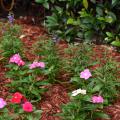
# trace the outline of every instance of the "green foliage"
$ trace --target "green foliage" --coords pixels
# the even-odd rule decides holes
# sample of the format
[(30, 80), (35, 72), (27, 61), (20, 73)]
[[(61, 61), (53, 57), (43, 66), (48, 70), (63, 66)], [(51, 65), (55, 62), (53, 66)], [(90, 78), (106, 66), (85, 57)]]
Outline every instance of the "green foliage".
[[(64, 68), (70, 73), (71, 77), (70, 83), (71, 83), (72, 88), (71, 90), (80, 88), (86, 90), (86, 94), (79, 94), (75, 96), (71, 96), (71, 91), (70, 94), (70, 101), (68, 104), (62, 105), (62, 113), (56, 115), (60, 115), (61, 116), (63, 120), (94, 120), (97, 118), (109, 118), (109, 116), (107, 114), (103, 113), (103, 107), (108, 105), (112, 103), (115, 98), (119, 95), (119, 90), (120, 82), (118, 77), (117, 76), (117, 75), (119, 71), (118, 65), (119, 67), (119, 63), (113, 61), (113, 59), (107, 58), (105, 53), (103, 60), (106, 61), (104, 64), (99, 61), (96, 61), (91, 63), (90, 58), (92, 55), (91, 51), (92, 51), (90, 46), (86, 44), (80, 45), (82, 44), (80, 44), (76, 46), (74, 45), (70, 45), (69, 48), (66, 49), (66, 53), (71, 57), (67, 59), (66, 58), (66, 63), (64, 64)], [(87, 80), (85, 80), (82, 78), (80, 78), (80, 71), (81, 73), (84, 69), (89, 68), (94, 65), (96, 65), (97, 64), (101, 64), (102, 66), (94, 70), (90, 70), (92, 75), (92, 77)], [(92, 103), (92, 96), (94, 96), (95, 95), (102, 95), (104, 99), (104, 102), (98, 104)]]
[(106, 100), (106, 104), (110, 104), (107, 102), (112, 102), (114, 99), (119, 93), (119, 89), (118, 89), (120, 85), (119, 78), (117, 76), (119, 70), (118, 67), (118, 63), (114, 62), (112, 62), (114, 61), (110, 59), (106, 59), (107, 62), (101, 67), (96, 69), (95, 71), (94, 69), (94, 76), (97, 76), (93, 78), (94, 79), (90, 81), (89, 85), (87, 85), (87, 88), (90, 90), (88, 91), (92, 93), (96, 93), (96, 92), (103, 95)]
[(120, 34), (115, 34), (111, 32), (106, 32), (106, 36), (107, 35), (105, 39), (106, 42), (109, 43), (114, 46), (119, 47), (120, 47)]
[(61, 64), (60, 59), (57, 53), (57, 50), (55, 46), (53, 41), (51, 39), (45, 40), (47, 39), (43, 39), (41, 40), (34, 45), (35, 47), (34, 53), (38, 55), (43, 59), (40, 59), (46, 63), (46, 68), (44, 72), (45, 76), (46, 75), (49, 82), (54, 83), (56, 81), (56, 77), (59, 73), (61, 68)]
[(79, 95), (77, 96), (73, 97), (75, 98), (70, 98), (72, 99), (71, 102), (66, 105), (62, 105), (62, 112), (61, 114), (57, 114), (61, 116), (63, 120), (95, 120), (97, 118), (111, 118), (108, 115), (102, 112), (103, 105), (101, 104), (92, 104), (90, 101), (91, 97), (90, 99), (90, 96), (86, 95), (87, 96)]
[(16, 53), (22, 53), (22, 43), (18, 37), (18, 36), (20, 33), (20, 27), (16, 25), (12, 26), (13, 27), (6, 25), (5, 28), (3, 35), (0, 41), (0, 48), (2, 51), (0, 54), (6, 59), (10, 57), (12, 55)]
[[(50, 12), (51, 10), (51, 15), (47, 17), (46, 23), (46, 27), (47, 27), (49, 32), (56, 35), (62, 39), (64, 39), (69, 42), (71, 42), (75, 40), (77, 38), (79, 38), (86, 41), (90, 43), (90, 42), (95, 40), (98, 42), (96, 43), (102, 42), (106, 42), (104, 39), (106, 36), (105, 32), (109, 31), (113, 32), (111, 33), (119, 34), (120, 28), (120, 24), (119, 20), (120, 18), (119, 14), (120, 10), (119, 4), (120, 6), (120, 1), (118, 0), (114, 0), (110, 1), (108, 0), (104, 1), (90, 0), (91, 1), (85, 0), (44, 0), (46, 1), (41, 0), (37, 0), (35, 1), (44, 5), (42, 6), (46, 6), (47, 9), (48, 7)], [(119, 47), (119, 45), (118, 40), (116, 43), (116, 40), (111, 41), (113, 42), (112, 45)], [(112, 43), (110, 42), (108, 42), (108, 43)]]
[[(20, 120), (34, 120), (32, 119), (37, 120), (38, 120), (42, 117), (41, 116), (42, 111), (40, 110), (36, 110), (35, 106), (34, 108), (34, 111), (29, 113), (23, 111), (23, 109), (20, 109), (21, 105), (16, 104), (12, 105), (14, 104), (8, 104), (4, 109), (0, 110), (0, 120), (14, 120), (12, 119), (17, 120), (15, 119)], [(11, 109), (14, 109), (14, 113), (11, 112), (11, 114), (7, 108), (8, 106), (10, 110)]]
[(40, 100), (41, 98), (41, 94), (42, 94), (47, 90), (44, 88), (42, 88), (42, 86), (47, 85), (49, 84), (47, 80), (37, 80), (37, 77), (41, 77), (44, 72), (42, 71), (45, 71), (39, 68), (31, 69), (29, 71), (28, 64), (26, 66), (20, 67), (14, 64), (10, 64), (5, 66), (8, 68), (9, 68), (9, 70), (6, 75), (7, 78), (11, 78), (12, 80), (13, 81), (9, 84), (7, 84), (11, 89), (10, 88), (10, 92), (16, 92), (18, 91), (24, 94), (28, 99), (32, 100), (32, 102), (36, 102)]
[(65, 53), (70, 56), (72, 57), (68, 58), (64, 58), (64, 66), (63, 66), (66, 71), (70, 73), (71, 73), (76, 76), (77, 73), (79, 77), (79, 72), (85, 69), (86, 67), (87, 69), (90, 65), (89, 60), (90, 62), (91, 48), (89, 44), (88, 46), (85, 42), (84, 44), (80, 44), (76, 46), (76, 45), (73, 44), (69, 45), (69, 47), (65, 49)]

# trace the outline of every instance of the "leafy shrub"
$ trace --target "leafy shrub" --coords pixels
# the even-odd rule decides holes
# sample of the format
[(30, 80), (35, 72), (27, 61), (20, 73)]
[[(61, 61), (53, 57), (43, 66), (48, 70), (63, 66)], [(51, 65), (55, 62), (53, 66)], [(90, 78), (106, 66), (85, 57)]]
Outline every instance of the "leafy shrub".
[(10, 57), (12, 55), (16, 53), (22, 53), (22, 45), (23, 47), (22, 43), (18, 37), (18, 36), (20, 33), (20, 26), (15, 25), (11, 27), (12, 26), (6, 25), (5, 28), (3, 35), (0, 41), (0, 48), (2, 51), (0, 54), (6, 59)]
[[(62, 111), (59, 115), (61, 116), (63, 120), (94, 120), (97, 118), (109, 118), (109, 116), (103, 112), (103, 107), (111, 104), (116, 97), (118, 97), (119, 93), (119, 85), (120, 87), (119, 79), (117, 76), (119, 70), (118, 68), (119, 64), (115, 62), (111, 59), (106, 57), (106, 53), (103, 60), (107, 62), (101, 63), (102, 66), (94, 70), (90, 70), (89, 68), (94, 65), (99, 63), (100, 61), (93, 62), (93, 60), (91, 64), (90, 60), (90, 56), (92, 55), (90, 48), (91, 47), (84, 44), (83, 46), (77, 45), (79, 46), (70, 46), (70, 49), (66, 49), (68, 50), (66, 52), (70, 54), (70, 59), (68, 58), (66, 62), (66, 64), (64, 64), (65, 69), (68, 70), (71, 75), (70, 84), (71, 82), (71, 90), (75, 90), (69, 93), (70, 97), (71, 98), (69, 103), (64, 105), (62, 105)], [(101, 97), (100, 98), (96, 100), (100, 100), (101, 98), (101, 101), (93, 102), (93, 96), (97, 97)]]
[(41, 87), (44, 85), (48, 85), (50, 83), (46, 80), (38, 80), (37, 77), (41, 77), (44, 72), (44, 68), (43, 70), (39, 68), (29, 69), (29, 65), (27, 64), (24, 66), (20, 66), (12, 64), (8, 64), (10, 65), (6, 65), (6, 66), (9, 70), (6, 75), (6, 77), (12, 79), (12, 82), (11, 83), (6, 86), (8, 86), (12, 89), (10, 89), (11, 92), (15, 92), (18, 91), (24, 94), (27, 98), (28, 99), (32, 100), (32, 102), (36, 102), (40, 100), (41, 98), (41, 94), (43, 94), (46, 90), (46, 89)]
[(59, 73), (61, 68), (61, 64), (60, 59), (57, 53), (57, 50), (55, 46), (53, 41), (51, 39), (45, 40), (47, 39), (42, 39), (33, 46), (35, 46), (34, 53), (40, 56), (42, 61), (44, 61), (46, 64), (46, 68), (44, 72), (44, 74), (48, 77), (46, 78), (50, 81), (48, 82), (54, 83), (56, 81), (56, 77)]
[[(56, 35), (61, 38), (66, 40), (69, 42), (74, 41), (76, 37), (77, 38), (84, 40), (84, 39), (88, 42), (94, 41), (98, 43), (105, 42), (103, 43), (107, 43), (104, 39), (106, 36), (105, 32), (112, 32), (116, 34), (119, 34), (120, 25), (119, 18), (119, 9), (120, 1), (118, 0), (113, 0), (109, 1), (109, 0), (104, 1), (90, 0), (91, 1), (85, 0), (74, 0), (76, 1), (70, 0), (69, 1), (63, 0), (45, 0), (47, 1), (40, 0), (36, 0), (36, 2), (43, 4), (47, 9), (48, 7), (50, 11), (51, 9), (51, 15), (49, 16), (47, 16), (46, 25), (48, 29), (49, 32)], [(118, 39), (113, 38), (111, 42), (109, 42), (110, 44), (113, 40), (114, 42), (111, 44), (115, 46), (120, 46), (120, 41), (118, 36)]]

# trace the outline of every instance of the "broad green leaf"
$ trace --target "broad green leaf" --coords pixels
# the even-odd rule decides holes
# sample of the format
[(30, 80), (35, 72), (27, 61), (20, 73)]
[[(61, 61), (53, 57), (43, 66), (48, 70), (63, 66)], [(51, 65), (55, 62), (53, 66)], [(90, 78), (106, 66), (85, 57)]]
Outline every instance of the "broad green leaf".
[(106, 32), (106, 35), (109, 37), (113, 37), (113, 34), (110, 32)]
[(98, 85), (95, 86), (92, 90), (92, 92), (97, 92), (101, 90), (99, 89), (101, 89), (103, 85), (98, 84)]
[(110, 119), (110, 116), (102, 112), (94, 112), (94, 117), (97, 118)]
[(49, 9), (49, 4), (50, 3), (46, 2), (42, 5), (46, 8)]
[(67, 21), (67, 24), (73, 24), (74, 23), (74, 19), (73, 18), (69, 18)]
[(117, 4), (119, 0), (112, 0), (112, 5), (113, 7)]
[(88, 1), (87, 0), (83, 0), (83, 5), (87, 10), (88, 6)]
[(114, 41), (110, 44), (117, 47), (120, 47), (120, 41)]

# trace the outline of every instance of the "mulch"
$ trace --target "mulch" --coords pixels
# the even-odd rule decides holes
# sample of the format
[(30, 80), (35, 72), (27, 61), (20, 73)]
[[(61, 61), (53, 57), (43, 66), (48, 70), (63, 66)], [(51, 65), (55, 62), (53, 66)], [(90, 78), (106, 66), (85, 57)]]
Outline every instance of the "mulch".
[[(69, 102), (69, 98), (67, 94), (67, 90), (66, 87), (60, 84), (55, 84), (50, 86), (49, 86), (48, 90), (43, 96), (41, 101), (40, 102), (39, 106), (43, 111), (42, 115), (41, 120), (61, 120), (60, 117), (56, 116), (53, 115), (61, 112), (60, 106), (62, 105), (60, 104), (65, 104)], [(24, 49), (25, 55), (26, 56), (28, 60), (32, 61), (36, 59), (40, 59), (39, 56), (32, 54), (32, 45), (37, 41), (39, 37), (42, 37), (47, 35), (45, 29), (41, 26), (36, 25), (32, 23), (31, 17), (28, 17), (28, 19), (18, 19), (17, 18), (16, 23), (21, 25), (22, 27), (22, 36), (20, 36), (20, 38), (24, 45)], [(10, 96), (9, 89), (9, 88), (4, 85), (10, 82), (10, 80), (4, 77), (6, 70), (2, 63), (0, 61), (0, 91), (1, 97), (6, 98), (9, 94)], [(96, 56), (100, 58), (102, 58), (103, 54), (104, 51), (106, 50), (110, 51), (108, 53), (108, 56), (113, 56), (113, 57), (116, 61), (120, 62), (120, 54), (114, 51), (114, 49), (110, 47), (108, 47), (101, 45), (96, 45), (93, 49), (95, 52), (95, 56), (94, 56), (96, 59)], [(118, 100), (112, 105), (105, 108), (104, 111), (109, 114), (110, 114), (111, 118), (111, 120), (120, 120), (120, 100), (118, 97)], [(63, 50), (63, 48), (67, 48), (67, 43), (63, 42), (62, 42), (58, 44), (59, 48), (59, 49)], [(93, 70), (95, 67), (99, 67), (99, 64), (98, 66), (94, 66)], [(63, 75), (63, 77), (67, 77), (65, 76)]]

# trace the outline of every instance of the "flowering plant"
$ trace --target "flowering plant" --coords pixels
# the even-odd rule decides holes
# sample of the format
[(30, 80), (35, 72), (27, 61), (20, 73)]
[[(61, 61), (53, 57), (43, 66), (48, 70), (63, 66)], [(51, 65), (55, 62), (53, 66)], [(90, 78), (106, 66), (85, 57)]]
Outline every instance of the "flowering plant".
[[(40, 100), (41, 98), (41, 94), (43, 93), (48, 89), (46, 89), (40, 86), (44, 85), (48, 85), (50, 83), (47, 80), (39, 80), (38, 76), (43, 76), (45, 68), (45, 63), (43, 62), (37, 62), (37, 61), (32, 63), (32, 64), (24, 62), (20, 56), (19, 54), (14, 54), (16, 55), (12, 55), (12, 57), (10, 57), (9, 63), (10, 64), (5, 67), (9, 68), (9, 70), (6, 75), (7, 78), (13, 79), (14, 80), (10, 83), (12, 84), (8, 84), (9, 87), (11, 87), (11, 91), (13, 92), (17, 91), (21, 92), (26, 96), (27, 96), (28, 99), (32, 99), (34, 102)], [(15, 93), (15, 94), (12, 99), (12, 102), (16, 103), (20, 103), (22, 98), (24, 97), (19, 93)], [(44, 77), (42, 78), (44, 79)], [(16, 64), (13, 64), (14, 63)]]
[[(20, 118), (24, 119), (23, 118), (28, 120), (30, 119), (35, 119), (37, 120), (41, 118), (41, 112), (43, 111), (39, 110), (36, 110), (34, 106), (33, 106), (31, 102), (29, 102), (26, 98), (26, 101), (23, 101), (21, 100), (25, 98), (24, 95), (20, 94), (22, 93), (17, 92), (13, 94), (11, 102), (7, 103), (6, 102), (3, 98), (0, 98), (0, 112), (1, 116), (0, 114), (0, 119), (5, 119), (5, 120), (9, 118), (9, 120), (18, 119), (22, 119)], [(14, 112), (12, 112), (9, 114), (10, 109), (11, 110), (14, 110)], [(33, 117), (34, 115), (34, 118)]]

